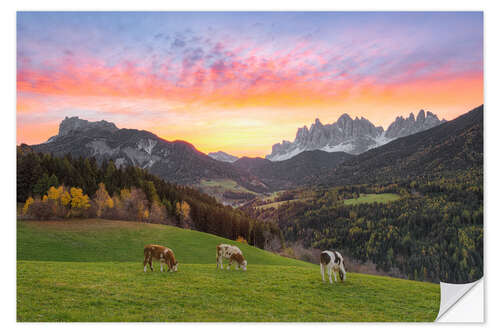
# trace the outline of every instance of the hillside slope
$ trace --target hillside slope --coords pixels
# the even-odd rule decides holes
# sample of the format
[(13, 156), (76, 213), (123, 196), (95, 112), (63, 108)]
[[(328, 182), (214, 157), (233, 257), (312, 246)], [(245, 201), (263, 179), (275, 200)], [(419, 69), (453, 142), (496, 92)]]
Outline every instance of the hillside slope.
[(122, 165), (132, 165), (145, 169), (167, 181), (179, 184), (196, 184), (202, 179), (213, 179), (228, 178), (251, 190), (258, 191), (268, 190), (255, 177), (232, 167), (231, 164), (215, 160), (199, 151), (191, 144), (181, 140), (167, 141), (147, 131), (132, 129), (119, 129), (112, 123), (104, 121), (96, 122), (91, 122), (75, 117), (64, 119), (60, 125), (58, 135), (54, 136), (44, 143), (31, 146), (36, 152), (52, 153), (58, 156), (70, 154), (74, 157), (94, 157), (99, 161), (113, 159), (118, 167)]
[(482, 105), (457, 118), (422, 132), (394, 140), (383, 146), (368, 151), (350, 159), (329, 171), (310, 176), (307, 181), (312, 184), (329, 185), (337, 185), (387, 182), (402, 179), (411, 179), (416, 176), (439, 176), (459, 170), (466, 170), (472, 168), (482, 168), (483, 164), (483, 106)]
[(302, 185), (309, 175), (322, 174), (354, 156), (344, 152), (327, 152), (319, 150), (305, 151), (287, 160), (273, 162), (267, 159), (243, 157), (232, 164), (237, 168), (258, 177), (264, 183), (271, 188), (276, 189), (287, 189)]
[[(239, 244), (249, 262), (247, 271), (215, 270), (215, 248), (216, 243), (231, 241), (207, 234), (165, 226), (101, 220), (75, 220), (71, 221), (33, 222), (19, 221), (17, 233), (17, 321), (304, 321), (433, 321), (439, 310), (439, 285), (382, 277), (349, 273), (346, 282), (332, 285), (322, 282), (316, 265), (277, 256), (250, 246)], [(155, 272), (143, 273), (142, 268), (142, 246), (147, 243), (165, 244), (174, 250), (180, 263), (178, 273), (160, 273), (155, 263)]]
[(215, 251), (216, 245), (221, 243), (236, 244), (241, 248), (250, 264), (308, 266), (305, 262), (281, 257), (253, 246), (239, 243), (228, 239), (197, 231), (162, 225), (97, 219), (81, 220), (49, 221), (37, 222), (27, 221), (18, 223), (18, 237), (17, 260), (24, 260), (87, 262), (142, 262), (144, 244), (158, 244), (167, 246), (174, 250), (177, 260), (182, 263), (199, 264), (215, 264)]

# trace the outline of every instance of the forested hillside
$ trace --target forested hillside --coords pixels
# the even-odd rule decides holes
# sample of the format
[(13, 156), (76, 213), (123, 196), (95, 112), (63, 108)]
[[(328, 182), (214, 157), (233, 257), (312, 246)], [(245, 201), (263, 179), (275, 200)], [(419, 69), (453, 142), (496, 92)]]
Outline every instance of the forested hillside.
[(344, 185), (369, 183), (371, 184), (407, 180), (418, 176), (438, 178), (445, 174), (452, 174), (458, 170), (467, 170), (471, 168), (482, 168), (483, 164), (483, 105), (482, 105), (455, 119), (425, 131), (412, 135), (397, 139), (385, 145), (371, 150), (347, 160), (338, 166), (327, 171), (310, 175), (308, 179), (308, 184), (329, 185)]
[(242, 157), (233, 164), (236, 168), (253, 175), (259, 179), (271, 189), (289, 189), (305, 184), (310, 175), (322, 174), (353, 157), (354, 156), (343, 152), (327, 152), (319, 150), (305, 151), (287, 160), (273, 162), (267, 159)]
[[(256, 218), (277, 222), (284, 234), (285, 240), (289, 242), (301, 242), (305, 247), (338, 249), (350, 257), (363, 262), (374, 262), (380, 270), (398, 276), (404, 276), (411, 279), (437, 282), (462, 283), (474, 281), (483, 276), (483, 201), (482, 170), (475, 169), (458, 174), (452, 178), (444, 178), (434, 181), (418, 178), (410, 182), (387, 185), (346, 186), (316, 191), (314, 196), (305, 201), (291, 201), (278, 206), (264, 209), (247, 206), (242, 209)], [(361, 193), (399, 193), (402, 199), (385, 203), (364, 203), (356, 205), (348, 205), (344, 203), (345, 199), (357, 196)]]
[[(311, 185), (303, 189), (303, 199), (288, 198), (289, 202), (274, 205), (258, 206), (249, 203), (242, 209), (255, 218), (278, 223), (287, 242), (301, 242), (304, 246), (321, 249), (330, 248), (340, 249), (354, 259), (374, 262), (380, 270), (388, 272), (394, 271), (412, 279), (439, 282), (462, 283), (474, 281), (483, 276), (483, 105), (458, 118), (417, 134), (398, 139), (385, 145), (349, 159), (340, 165), (325, 172), (309, 176), (308, 181)], [(395, 193), (401, 198), (395, 201), (352, 204), (361, 195), (371, 193)]]
[(70, 154), (60, 158), (49, 154), (36, 153), (28, 146), (22, 145), (17, 148), (17, 201), (25, 204), (21, 213), (39, 219), (77, 217), (91, 217), (95, 216), (118, 219), (135, 220), (152, 223), (172, 224), (210, 233), (232, 239), (243, 238), (251, 244), (262, 248), (273, 239), (280, 239), (280, 231), (273, 222), (264, 223), (250, 218), (240, 211), (220, 204), (214, 198), (188, 187), (169, 183), (141, 168), (130, 166), (116, 167), (112, 160), (98, 163), (95, 158), (73, 158)]

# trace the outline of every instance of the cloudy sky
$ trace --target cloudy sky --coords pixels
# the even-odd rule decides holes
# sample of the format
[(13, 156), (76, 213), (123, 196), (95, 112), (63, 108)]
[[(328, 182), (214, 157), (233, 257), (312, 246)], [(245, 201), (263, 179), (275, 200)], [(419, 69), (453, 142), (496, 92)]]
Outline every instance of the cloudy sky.
[(167, 140), (187, 140), (205, 153), (220, 150), (240, 156), (263, 156), (271, 152), (271, 145), (284, 139), (293, 140), (298, 127), (311, 124), (317, 117), (324, 123), (335, 122), (342, 113), (366, 118), (385, 128), (395, 117), (424, 109), (434, 112), (441, 118), (451, 119), (483, 103), (483, 13), (417, 13), (352, 12), (226, 13), (135, 13), (129, 12), (107, 13), (38, 13), (20, 12), (17, 16), (17, 143), (39, 144), (58, 132), (58, 123), (66, 116), (79, 116), (84, 119), (113, 121), (118, 127), (145, 129)]

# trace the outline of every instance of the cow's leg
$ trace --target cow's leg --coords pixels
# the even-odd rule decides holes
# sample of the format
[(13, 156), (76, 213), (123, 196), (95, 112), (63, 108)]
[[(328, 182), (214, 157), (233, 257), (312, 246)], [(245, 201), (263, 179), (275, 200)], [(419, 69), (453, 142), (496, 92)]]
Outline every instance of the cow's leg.
[(170, 258), (167, 260), (168, 272), (173, 272), (173, 262)]
[(332, 267), (329, 266), (328, 269), (329, 280), (330, 284), (334, 283), (332, 281), (331, 275), (332, 271)]
[(338, 270), (334, 269), (333, 272), (335, 282), (337, 282), (337, 276), (336, 271)]
[(145, 255), (143, 263), (144, 268), (144, 272), (147, 272), (147, 258)]
[(230, 258), (228, 265), (227, 264), (227, 269), (230, 270), (232, 264), (232, 260)]
[(153, 271), (152, 260), (152, 256), (149, 256), (149, 266), (151, 270), (152, 271)]
[(325, 282), (324, 270), (324, 266), (321, 262), (320, 264), (320, 270), (322, 277), (323, 282)]
[(163, 272), (163, 268), (164, 262), (162, 261), (160, 261), (160, 265), (161, 269), (160, 268), (161, 272)]

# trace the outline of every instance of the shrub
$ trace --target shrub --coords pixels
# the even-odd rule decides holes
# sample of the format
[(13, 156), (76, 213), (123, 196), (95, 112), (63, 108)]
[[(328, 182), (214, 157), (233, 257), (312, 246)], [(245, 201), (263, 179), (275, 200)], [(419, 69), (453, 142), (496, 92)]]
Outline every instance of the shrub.
[(247, 244), (247, 240), (243, 237), (241, 236), (237, 236), (239, 237), (235, 240), (240, 243)]
[(34, 200), (30, 195), (26, 201), (23, 207), (22, 211), (23, 215), (28, 215), (28, 211), (30, 207), (34, 202)]
[(31, 216), (36, 219), (41, 220), (46, 220), (54, 216), (53, 210), (53, 201), (45, 200), (35, 199), (31, 205), (29, 205), (28, 211), (28, 215)]

